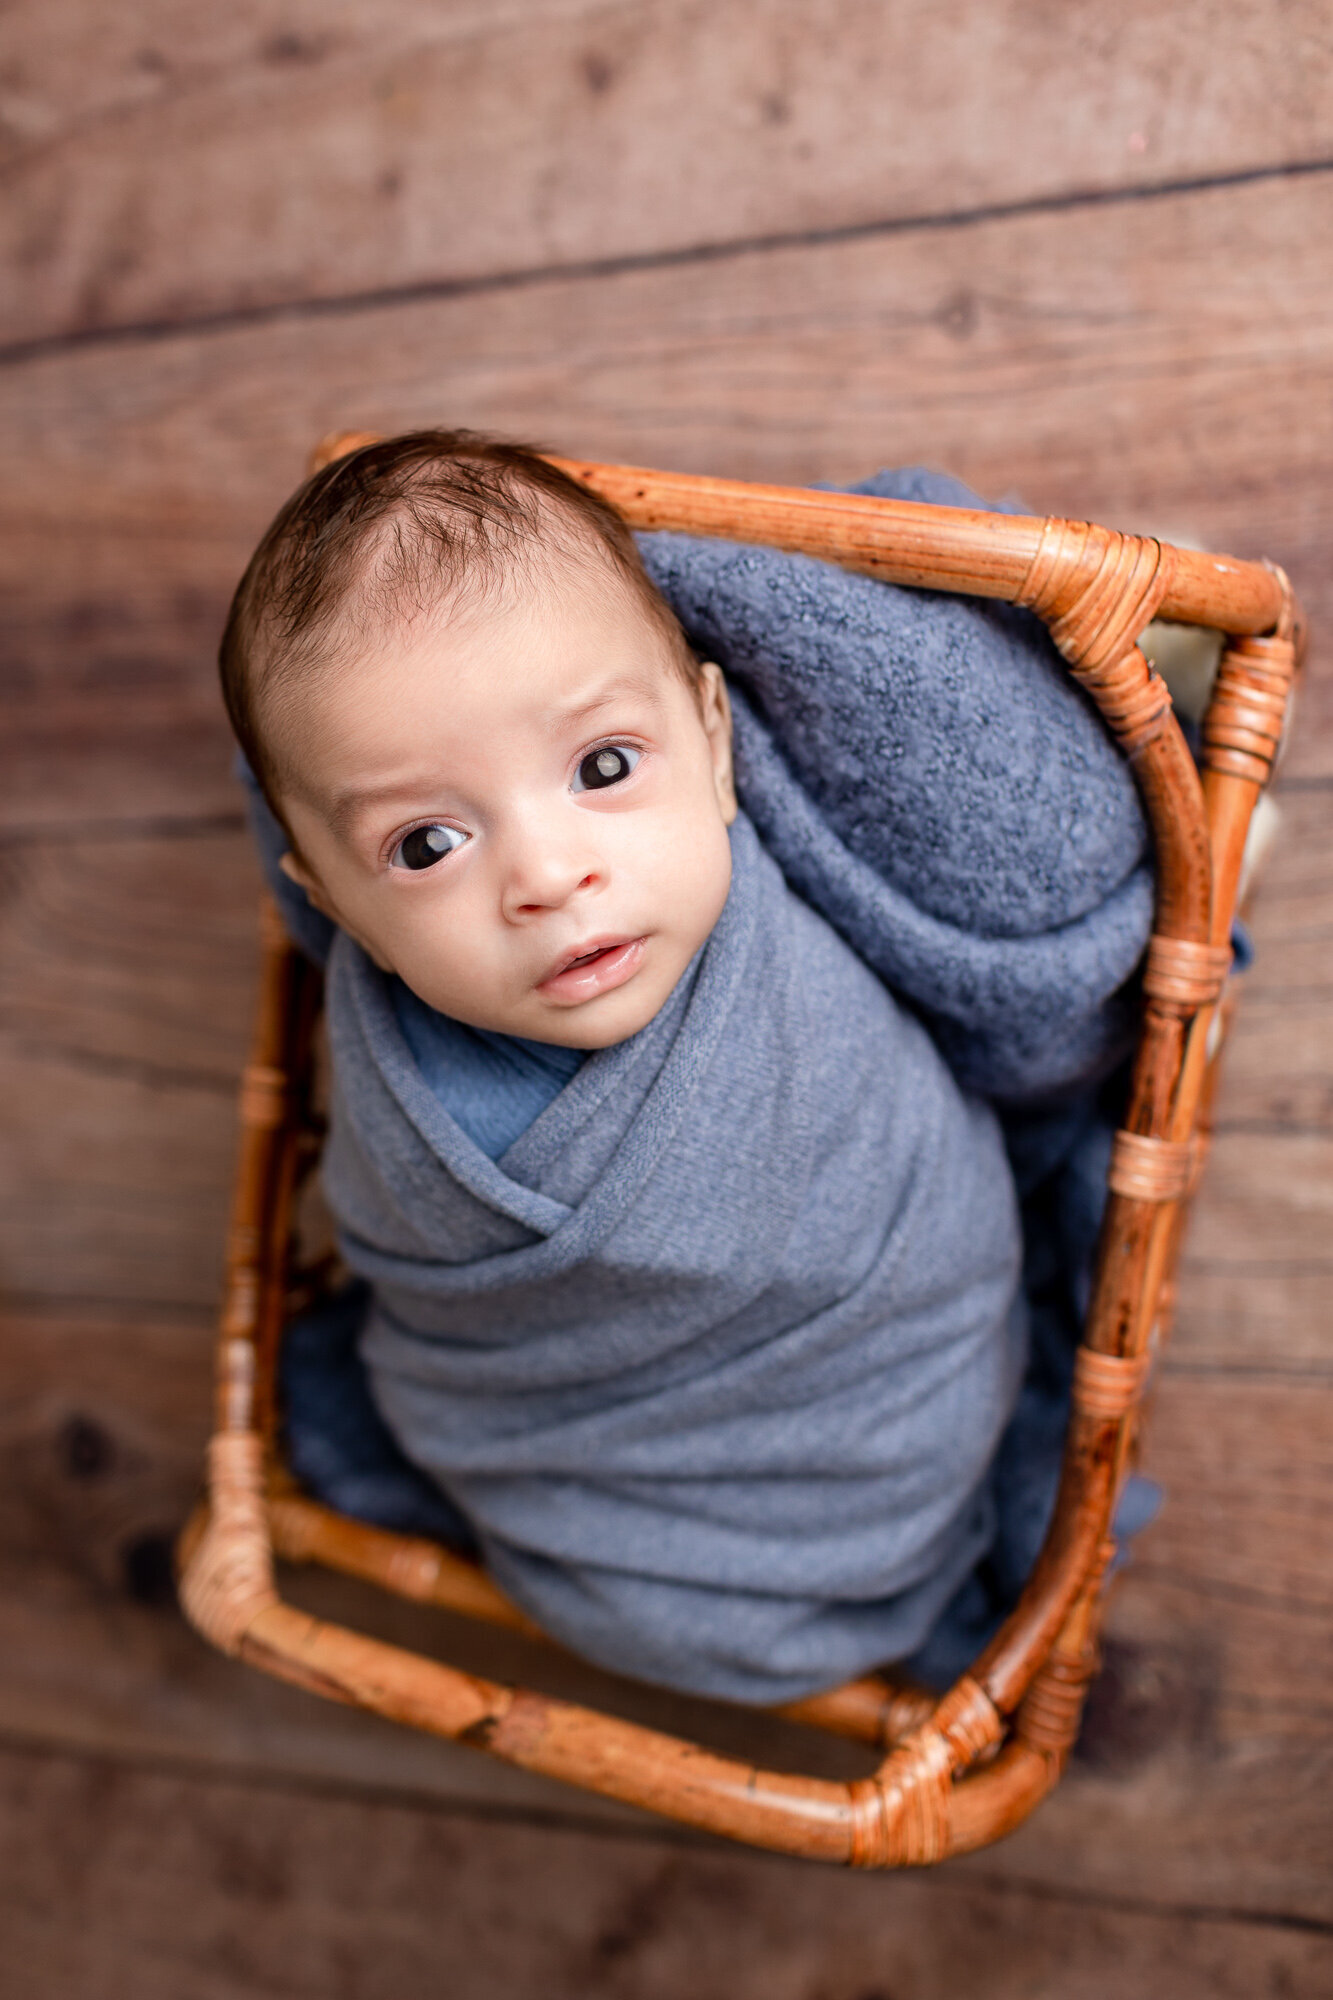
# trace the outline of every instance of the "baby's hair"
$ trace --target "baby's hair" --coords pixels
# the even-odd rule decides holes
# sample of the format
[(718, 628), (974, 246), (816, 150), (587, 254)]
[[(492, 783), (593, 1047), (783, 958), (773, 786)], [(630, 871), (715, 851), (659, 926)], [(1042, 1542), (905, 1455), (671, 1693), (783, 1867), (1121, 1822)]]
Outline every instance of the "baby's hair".
[(697, 690), (700, 669), (675, 615), (647, 575), (629, 526), (611, 505), (552, 465), (535, 448), (469, 431), (422, 430), (363, 445), (317, 470), (282, 508), (260, 542), (235, 593), (220, 647), (221, 688), (235, 735), (269, 803), (280, 818), (279, 775), (263, 724), (265, 707), (288, 676), (338, 657), (338, 621), (355, 607), (375, 625), (413, 617), (457, 593), (494, 591), (544, 553), (567, 560), (603, 557), (665, 638), (673, 666)]

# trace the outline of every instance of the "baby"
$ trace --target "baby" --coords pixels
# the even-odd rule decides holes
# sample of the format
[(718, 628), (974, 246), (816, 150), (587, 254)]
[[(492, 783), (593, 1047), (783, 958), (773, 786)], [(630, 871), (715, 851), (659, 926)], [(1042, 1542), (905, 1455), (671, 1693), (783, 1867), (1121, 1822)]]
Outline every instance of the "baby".
[(347, 1262), (373, 1289), (361, 1350), (375, 1402), (403, 1451), (463, 1513), (497, 1582), (553, 1635), (601, 1664), (698, 1693), (776, 1703), (914, 1653), (973, 1571), (994, 1530), (989, 1470), (1024, 1366), (1016, 1200), (996, 1121), (957, 1087), (922, 1026), (783, 877), (736, 804), (727, 688), (716, 664), (698, 662), (618, 514), (530, 451), (461, 433), (420, 433), (359, 449), (311, 478), (270, 527), (239, 588), (221, 650), (225, 696), (240, 744), (284, 836), (283, 873), (336, 928), (327, 968), (333, 1109), (323, 1177)]

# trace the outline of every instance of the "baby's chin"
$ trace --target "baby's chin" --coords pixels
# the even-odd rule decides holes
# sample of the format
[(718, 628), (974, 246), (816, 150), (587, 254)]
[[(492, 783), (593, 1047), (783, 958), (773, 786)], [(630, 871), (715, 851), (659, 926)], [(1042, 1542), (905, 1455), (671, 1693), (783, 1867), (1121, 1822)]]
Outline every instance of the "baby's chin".
[(544, 1005), (536, 995), (534, 1005), (496, 1012), (462, 1006), (444, 996), (418, 992), (418, 997), (440, 1012), (485, 1031), (540, 1043), (591, 1052), (625, 1043), (657, 1016), (677, 981), (670, 980), (663, 991), (660, 973), (656, 979), (645, 977), (641, 986), (634, 979), (625, 986), (575, 1006)]
[(425, 1006), (453, 1020), (482, 1031), (518, 1039), (591, 1052), (628, 1040), (655, 1017), (661, 1006), (661, 1000), (632, 1007), (623, 1004), (613, 1011), (595, 1000), (580, 1008), (525, 1010), (499, 1014), (459, 1002), (457, 997), (430, 990), (430, 983), (407, 979), (395, 968), (376, 959), (381, 970), (399, 977)]
[(531, 1040), (590, 1052), (617, 1045), (630, 1039), (653, 1020), (669, 995), (646, 992), (638, 995), (624, 989), (572, 1008), (544, 1008), (538, 1025), (515, 1026), (499, 1030)]

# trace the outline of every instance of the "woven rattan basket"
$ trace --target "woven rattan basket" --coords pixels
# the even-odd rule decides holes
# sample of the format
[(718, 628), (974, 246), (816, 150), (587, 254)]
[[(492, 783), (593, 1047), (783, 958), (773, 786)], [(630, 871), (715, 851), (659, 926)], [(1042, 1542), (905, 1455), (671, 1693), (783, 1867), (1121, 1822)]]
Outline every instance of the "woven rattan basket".
[[(1301, 632), (1286, 577), (1269, 565), (1199, 554), (1078, 522), (1000, 515), (559, 460), (564, 470), (614, 503), (632, 526), (712, 535), (806, 553), (894, 583), (998, 598), (1036, 611), (1132, 765), (1156, 841), (1156, 915), (1144, 971), (1142, 1028), (1126, 1119), (1114, 1146), (1095, 1288), (1079, 1353), (1059, 1500), (1045, 1546), (1015, 1612), (968, 1672), (941, 1698), (876, 1677), (848, 1684), (782, 1712), (874, 1746), (883, 1756), (872, 1776), (848, 1783), (760, 1769), (609, 1715), (481, 1678), (317, 1619), (282, 1602), (274, 1581), (274, 1554), (354, 1573), (401, 1595), (530, 1632), (529, 1623), (476, 1566), (441, 1548), (340, 1517), (300, 1494), (275, 1448), (274, 1380), (289, 1294), (294, 1195), (319, 1152), (311, 1075), (320, 975), (295, 952), (267, 907), (258, 1027), (241, 1094), (242, 1135), (219, 1345), (217, 1425), (208, 1456), (208, 1499), (181, 1538), (181, 1598), (192, 1621), (218, 1647), (292, 1683), (696, 1827), (786, 1853), (871, 1868), (930, 1863), (984, 1845), (1016, 1827), (1060, 1777), (1095, 1668), (1113, 1509), (1130, 1459), (1149, 1360), (1166, 1335), (1184, 1208), (1203, 1164), (1242, 856), (1251, 815), (1282, 738)], [(1174, 718), (1168, 692), (1136, 643), (1154, 617), (1219, 628), (1229, 637), (1204, 723), (1202, 776)], [(330, 440), (317, 464), (365, 440)]]

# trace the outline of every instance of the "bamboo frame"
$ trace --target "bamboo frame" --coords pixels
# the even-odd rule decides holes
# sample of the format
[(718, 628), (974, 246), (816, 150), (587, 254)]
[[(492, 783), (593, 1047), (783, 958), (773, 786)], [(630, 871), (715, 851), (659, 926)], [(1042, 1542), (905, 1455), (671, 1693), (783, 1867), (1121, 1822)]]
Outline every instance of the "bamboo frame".
[[(181, 1538), (181, 1602), (212, 1643), (283, 1679), (702, 1829), (778, 1851), (868, 1868), (926, 1864), (985, 1845), (1016, 1827), (1060, 1777), (1095, 1667), (1113, 1508), (1130, 1457), (1151, 1353), (1164, 1336), (1183, 1211), (1203, 1161), (1198, 1115), (1212, 1085), (1208, 1040), (1230, 965), (1229, 938), (1246, 830), (1281, 740), (1302, 631), (1286, 576), (1269, 565), (1199, 554), (1083, 523), (1008, 516), (562, 460), (562, 469), (614, 502), (633, 527), (710, 534), (809, 553), (892, 582), (996, 597), (1036, 610), (1132, 764), (1152, 826), (1158, 863), (1154, 930), (1145, 964), (1143, 1025), (1124, 1128), (1116, 1137), (1092, 1303), (1079, 1353), (1059, 1497), (1047, 1541), (1017, 1608), (971, 1668), (943, 1698), (872, 1677), (791, 1706), (785, 1714), (887, 1751), (872, 1777), (846, 1784), (757, 1769), (632, 1723), (483, 1679), (312, 1618), (281, 1602), (273, 1557), (322, 1562), (415, 1598), (530, 1633), (533, 1627), (478, 1568), (439, 1548), (341, 1518), (298, 1492), (274, 1457), (273, 1382), (284, 1315), (293, 1193), (312, 1148), (308, 1074), (319, 983), (266, 905), (258, 1026), (241, 1093), (242, 1132), (218, 1353), (218, 1423), (209, 1451), (209, 1504)], [(1137, 638), (1155, 615), (1219, 627), (1230, 635), (1205, 723), (1202, 779)], [(352, 433), (323, 446), (317, 464), (369, 440)]]

